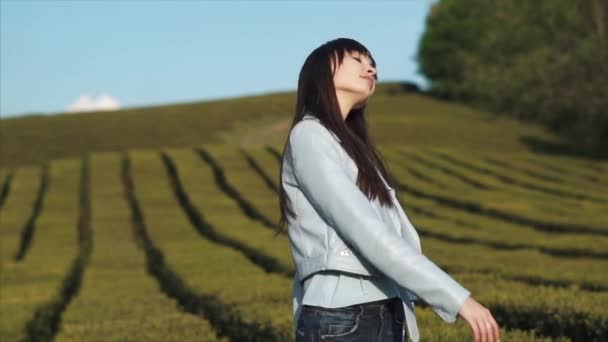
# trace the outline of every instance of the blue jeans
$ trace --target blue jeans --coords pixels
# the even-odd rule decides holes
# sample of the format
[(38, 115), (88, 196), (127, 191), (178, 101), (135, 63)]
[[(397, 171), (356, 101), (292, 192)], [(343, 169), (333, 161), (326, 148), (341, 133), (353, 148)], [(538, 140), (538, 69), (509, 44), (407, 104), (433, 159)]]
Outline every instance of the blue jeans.
[(397, 342), (407, 341), (407, 334), (405, 323), (405, 316), (400, 298), (390, 298), (384, 300), (358, 304), (339, 308), (327, 308), (318, 306), (302, 305), (301, 311), (296, 330), (296, 342), (338, 341), (345, 342)]

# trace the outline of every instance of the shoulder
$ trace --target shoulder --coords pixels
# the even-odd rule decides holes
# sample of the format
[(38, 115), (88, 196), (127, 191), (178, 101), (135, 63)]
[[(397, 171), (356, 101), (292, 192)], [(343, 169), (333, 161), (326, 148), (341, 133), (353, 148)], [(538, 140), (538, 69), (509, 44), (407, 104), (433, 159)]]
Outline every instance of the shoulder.
[(311, 144), (315, 145), (320, 144), (334, 144), (340, 141), (339, 139), (317, 119), (313, 118), (306, 118), (295, 124), (291, 131), (290, 130), (289, 139), (291, 144), (303, 144), (307, 145)]
[(295, 124), (289, 135), (289, 155), (296, 160), (315, 162), (329, 160), (336, 162), (342, 163), (344, 158), (344, 154), (341, 146), (337, 138), (332, 132), (316, 119), (305, 119)]
[(307, 119), (305, 118), (295, 124), (291, 131), (290, 136), (298, 135), (317, 134), (321, 132), (321, 130), (326, 128), (316, 119)]

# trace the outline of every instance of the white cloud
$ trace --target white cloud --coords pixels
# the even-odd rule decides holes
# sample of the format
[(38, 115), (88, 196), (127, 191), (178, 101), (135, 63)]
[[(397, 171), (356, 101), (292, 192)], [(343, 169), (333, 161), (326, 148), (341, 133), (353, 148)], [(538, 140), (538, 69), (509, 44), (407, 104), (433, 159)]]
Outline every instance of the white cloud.
[(111, 96), (106, 94), (102, 94), (97, 97), (90, 96), (87, 94), (83, 94), (78, 97), (75, 101), (66, 108), (66, 112), (74, 112), (97, 111), (107, 111), (118, 110), (121, 106), (119, 101)]

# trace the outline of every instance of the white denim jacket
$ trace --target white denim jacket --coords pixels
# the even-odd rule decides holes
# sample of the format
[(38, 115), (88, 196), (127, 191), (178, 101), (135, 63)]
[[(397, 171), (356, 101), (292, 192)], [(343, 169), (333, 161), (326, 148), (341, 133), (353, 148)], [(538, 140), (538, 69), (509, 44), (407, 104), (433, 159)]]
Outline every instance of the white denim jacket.
[(323, 126), (319, 120), (310, 114), (306, 114), (303, 120), (295, 125), (291, 131), (283, 160), (282, 184), (290, 199), (297, 218), (288, 218), (288, 233), (291, 253), (296, 270), (293, 286), (293, 310), (295, 323), (300, 314), (302, 297), (302, 280), (313, 273), (323, 270), (335, 270), (371, 276), (383, 274), (391, 279), (403, 289), (402, 298), (408, 332), (413, 342), (419, 341), (419, 334), (414, 313), (413, 301), (420, 297), (447, 323), (454, 322), (463, 303), (471, 293), (421, 253), (419, 236), (397, 199), (394, 190), (386, 182), (401, 221), (398, 227), (382, 220), (378, 212), (390, 209), (380, 205), (377, 199), (370, 201), (356, 185), (358, 170), (354, 162), (341, 146), (338, 137)]

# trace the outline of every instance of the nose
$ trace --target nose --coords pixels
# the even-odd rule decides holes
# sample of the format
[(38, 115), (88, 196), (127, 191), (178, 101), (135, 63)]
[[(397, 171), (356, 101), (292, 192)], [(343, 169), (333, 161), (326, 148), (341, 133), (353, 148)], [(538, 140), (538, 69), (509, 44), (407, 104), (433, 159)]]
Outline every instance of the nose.
[(371, 66), (370, 65), (367, 69), (367, 75), (373, 77), (375, 79), (377, 79), (377, 72), (375, 67)]

